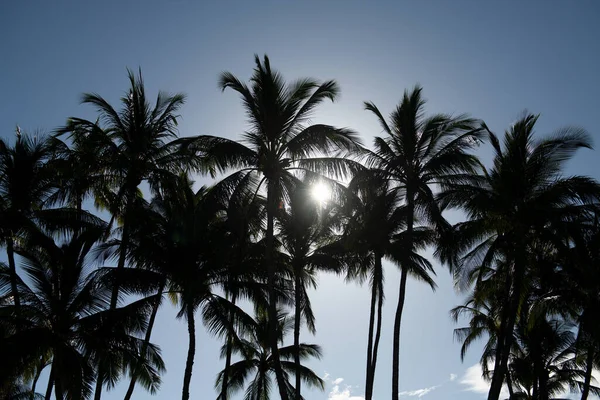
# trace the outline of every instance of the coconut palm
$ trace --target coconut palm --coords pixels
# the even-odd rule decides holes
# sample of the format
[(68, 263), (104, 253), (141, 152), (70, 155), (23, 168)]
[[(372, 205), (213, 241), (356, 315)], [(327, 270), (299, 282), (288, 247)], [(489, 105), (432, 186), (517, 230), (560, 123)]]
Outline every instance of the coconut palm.
[[(286, 346), (279, 349), (281, 361), (275, 360), (271, 351), (270, 340), (271, 333), (267, 313), (259, 310), (250, 333), (234, 343), (234, 353), (240, 355), (242, 359), (232, 364), (229, 371), (230, 381), (228, 386), (230, 395), (243, 389), (248, 379), (254, 376), (246, 388), (244, 398), (248, 400), (266, 400), (270, 398), (273, 376), (275, 372), (275, 365), (279, 363), (282, 368), (285, 381), (284, 389), (288, 397), (294, 396), (294, 388), (291, 383), (289, 374), (299, 375), (307, 385), (324, 390), (324, 381), (311, 370), (302, 364), (299, 369), (295, 362), (287, 361), (294, 359), (296, 351), (295, 346)], [(279, 346), (283, 343), (285, 335), (293, 329), (293, 320), (279, 311), (277, 315), (277, 341)], [(301, 343), (299, 347), (302, 361), (311, 358), (320, 358), (321, 351), (318, 345)], [(215, 386), (220, 388), (224, 375), (224, 370), (218, 374)]]
[[(287, 207), (280, 209), (277, 215), (278, 239), (281, 243), (282, 250), (288, 255), (288, 261), (293, 281), (294, 325), (294, 345), (295, 350), (294, 361), (298, 371), (301, 367), (300, 331), (303, 318), (310, 333), (316, 333), (315, 320), (307, 290), (309, 287), (316, 288), (317, 284), (317, 272), (324, 271), (337, 273), (341, 272), (344, 266), (343, 259), (338, 256), (337, 246), (332, 246), (337, 239), (336, 230), (339, 220), (331, 204), (319, 204), (313, 196), (314, 187), (318, 184), (310, 177), (297, 183), (290, 195)], [(297, 373), (295, 385), (295, 399), (301, 399), (301, 390), (302, 376)]]
[[(250, 173), (259, 179), (258, 188), (266, 187), (267, 211), (267, 227), (265, 237), (265, 263), (267, 267), (272, 331), (275, 331), (276, 295), (275, 281), (276, 277), (274, 258), (274, 220), (278, 205), (283, 201), (294, 178), (294, 171), (309, 171), (339, 175), (350, 172), (355, 163), (338, 155), (358, 152), (360, 148), (357, 136), (351, 131), (326, 125), (316, 125), (306, 126), (316, 106), (328, 99), (334, 100), (339, 92), (337, 84), (333, 80), (321, 83), (313, 79), (302, 79), (287, 84), (281, 75), (271, 67), (269, 59), (265, 56), (262, 62), (257, 55), (255, 61), (256, 65), (248, 86), (229, 72), (222, 74), (219, 84), (223, 90), (229, 88), (239, 93), (248, 117), (249, 129), (242, 136), (243, 142), (212, 136), (201, 136), (181, 141), (184, 150), (198, 153), (198, 168), (213, 175), (235, 171), (223, 180), (223, 184), (234, 184)], [(274, 335), (271, 342), (280, 396), (284, 400), (288, 398), (281, 369), (278, 365), (279, 353)]]
[[(110, 300), (111, 287), (104, 284), (102, 278), (110, 275), (110, 269), (102, 268), (102, 274), (95, 272), (89, 273), (89, 252), (102, 237), (107, 226), (96, 219), (93, 224), (87, 224), (75, 233), (69, 234), (66, 240), (58, 242), (40, 231), (30, 232), (24, 245), (18, 247), (17, 252), (21, 256), (27, 281), (18, 278), (18, 287), (22, 300), (22, 312), (20, 316), (14, 312), (15, 304), (9, 303), (0, 307), (0, 324), (5, 335), (1, 339), (2, 375), (11, 376), (15, 370), (22, 374), (24, 366), (34, 365), (40, 368), (39, 361), (51, 355), (51, 369), (46, 398), (49, 398), (53, 387), (57, 398), (84, 399), (90, 396), (97, 373), (95, 368), (100, 357), (111, 361), (109, 378), (114, 382), (117, 376), (132, 363), (143, 363), (145, 373), (143, 381), (146, 387), (154, 393), (160, 382), (159, 372), (165, 369), (158, 348), (152, 345), (147, 348), (145, 354), (141, 353), (141, 340), (136, 337), (145, 327), (149, 303), (144, 299), (134, 302), (127, 306), (113, 310), (104, 310)], [(10, 280), (10, 271), (3, 264), (0, 268), (0, 296), (6, 296)]]
[(414, 243), (414, 232), (417, 217), (422, 217), (422, 224), (433, 224), (440, 230), (448, 225), (441, 215), (433, 192), (435, 184), (442, 187), (451, 182), (460, 182), (464, 174), (473, 172), (479, 163), (476, 157), (467, 151), (479, 142), (480, 130), (476, 128), (476, 121), (463, 115), (454, 117), (449, 115), (439, 114), (425, 118), (424, 113), (425, 102), (421, 95), (422, 89), (417, 86), (411, 92), (406, 91), (400, 103), (390, 116), (389, 125), (375, 104), (369, 102), (365, 103), (365, 108), (375, 114), (386, 136), (375, 138), (374, 144), (375, 150), (368, 155), (368, 166), (379, 170), (380, 174), (402, 189), (405, 197), (405, 223), (406, 231), (403, 237), (405, 241), (402, 247), (406, 250), (400, 262), (401, 272), (399, 295), (394, 323), (393, 346), (392, 399), (397, 399), (399, 394), (399, 362), (400, 328), (406, 290), (407, 279), (413, 269), (413, 263), (410, 259)]
[[(94, 93), (82, 95), (82, 103), (94, 106), (99, 114), (98, 120), (94, 122), (79, 118), (70, 118), (66, 126), (58, 131), (59, 135), (68, 134), (74, 143), (90, 143), (95, 147), (97, 159), (102, 161), (98, 166), (103, 191), (96, 191), (96, 203), (109, 208), (114, 218), (118, 217), (123, 226), (117, 269), (125, 268), (127, 249), (129, 245), (132, 223), (130, 215), (141, 183), (147, 180), (152, 190), (157, 190), (161, 182), (185, 168), (185, 160), (170, 140), (177, 138), (177, 113), (186, 98), (182, 94), (170, 95), (160, 91), (153, 105), (147, 100), (141, 69), (137, 77), (128, 69), (130, 87), (126, 95), (121, 98), (122, 108), (118, 111), (99, 95)], [(114, 309), (117, 304), (119, 286), (115, 285), (111, 298), (110, 308)], [(100, 400), (102, 386), (98, 386), (95, 399)]]
[(0, 139), (0, 242), (6, 246), (8, 262), (10, 271), (12, 296), (17, 313), (19, 312), (20, 302), (20, 294), (17, 288), (19, 279), (17, 273), (14, 253), (15, 243), (24, 227), (30, 224), (34, 212), (40, 209), (54, 187), (51, 172), (44, 166), (50, 155), (49, 142), (45, 136), (34, 136), (23, 134), (17, 127), (17, 137), (13, 146), (4, 140)]
[(168, 190), (155, 196), (145, 217), (151, 223), (142, 230), (136, 230), (132, 238), (129, 255), (135, 265), (163, 277), (165, 289), (180, 309), (176, 317), (185, 319), (188, 325), (189, 343), (183, 382), (182, 399), (188, 400), (196, 345), (196, 332), (195, 313), (200, 308), (207, 329), (212, 333), (223, 334), (228, 327), (228, 315), (242, 312), (221, 296), (213, 292), (216, 288), (224, 285), (227, 278), (227, 265), (221, 262), (221, 252), (223, 239), (213, 227), (216, 223), (218, 218), (215, 205), (206, 199), (208, 189), (204, 187), (195, 193), (191, 187), (191, 183), (184, 174), (179, 177), (178, 190)]
[(547, 138), (536, 140), (532, 137), (538, 116), (527, 115), (518, 121), (505, 133), (503, 146), (496, 135), (488, 131), (488, 136), (494, 151), (494, 164), (490, 169), (482, 167), (476, 174), (464, 175), (459, 179), (444, 185), (439, 200), (442, 207), (461, 207), (467, 212), (468, 220), (455, 226), (451, 239), (454, 244), (439, 252), (440, 257), (450, 264), (460, 287), (486, 279), (495, 279), (498, 285), (504, 288), (503, 294), (496, 299), (501, 302), (501, 327), (496, 348), (494, 371), (488, 400), (497, 400), (506, 374), (518, 310), (524, 298), (523, 288), (533, 274), (528, 274), (529, 269), (536, 264), (536, 248), (548, 247), (560, 253), (566, 251), (568, 240), (567, 232), (573, 232), (589, 209), (587, 205), (598, 197), (598, 185), (590, 178), (578, 176), (566, 177), (561, 176), (564, 164), (579, 148), (590, 148), (589, 138), (584, 130), (570, 128), (562, 130)]
[(346, 244), (350, 254), (357, 259), (350, 263), (347, 278), (361, 283), (368, 279), (371, 287), (371, 301), (367, 350), (367, 359), (365, 393), (365, 398), (370, 400), (372, 396), (377, 359), (379, 341), (381, 333), (382, 313), (384, 298), (383, 285), (385, 276), (382, 262), (383, 258), (390, 255), (398, 234), (402, 232), (405, 218), (401, 205), (402, 195), (399, 188), (391, 186), (388, 180), (372, 171), (365, 170), (357, 174), (349, 184), (345, 204), (345, 213), (348, 217), (344, 233)]

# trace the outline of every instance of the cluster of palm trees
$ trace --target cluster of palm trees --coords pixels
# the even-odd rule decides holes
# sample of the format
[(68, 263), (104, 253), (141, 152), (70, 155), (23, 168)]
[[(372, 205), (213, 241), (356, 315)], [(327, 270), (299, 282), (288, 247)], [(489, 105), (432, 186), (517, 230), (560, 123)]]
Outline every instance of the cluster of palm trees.
[[(223, 339), (224, 367), (214, 382), (218, 399), (225, 400), (242, 391), (246, 399), (301, 399), (303, 384), (322, 389), (325, 382), (302, 362), (322, 355), (318, 345), (301, 342), (302, 326), (315, 333), (316, 324), (308, 292), (317, 285), (319, 272), (329, 272), (368, 284), (371, 293), (364, 398), (372, 400), (382, 325), (384, 259), (401, 270), (393, 332), (392, 399), (398, 400), (400, 331), (408, 276), (435, 287), (433, 263), (419, 253), (433, 247), (437, 258), (450, 267), (458, 287), (469, 294), (467, 303), (452, 310), (453, 317), (469, 325), (454, 332), (463, 342), (462, 356), (476, 339), (487, 339), (481, 361), (485, 376), (492, 381), (488, 400), (498, 400), (505, 385), (512, 399), (549, 399), (569, 389), (581, 391), (581, 400), (598, 391), (591, 374), (600, 364), (600, 285), (595, 263), (600, 261), (599, 186), (591, 177), (563, 176), (564, 165), (580, 147), (591, 147), (586, 132), (569, 128), (542, 139), (532, 137), (537, 116), (527, 115), (513, 125), (501, 140), (479, 121), (464, 115), (426, 115), (420, 87), (407, 91), (387, 120), (373, 103), (364, 103), (384, 131), (368, 150), (352, 130), (309, 122), (314, 110), (323, 101), (336, 99), (339, 89), (335, 81), (320, 82), (309, 78), (287, 83), (266, 58), (257, 60), (248, 85), (229, 73), (221, 74), (220, 87), (239, 93), (249, 124), (239, 141), (213, 136), (177, 137), (177, 120), (185, 96), (160, 93), (153, 104), (146, 98), (142, 76), (129, 72), (130, 87), (117, 110), (97, 94), (85, 94), (82, 101), (97, 108), (97, 121), (72, 118), (51, 136), (18, 134), (13, 144), (0, 140), (0, 240), (6, 250), (7, 263), (0, 263), (0, 398), (17, 398), (100, 399), (104, 390), (127, 378), (129, 383), (125, 399), (131, 399), (137, 385), (153, 393), (158, 391), (165, 365), (151, 335), (164, 295), (174, 302), (188, 327), (189, 341), (181, 398), (189, 399), (196, 345), (197, 315), (205, 329)], [(493, 167), (483, 166), (473, 150), (486, 140), (494, 150)], [(452, 226), (442, 214), (451, 207), (465, 211), (465, 221)], [(216, 179), (212, 186), (195, 188), (191, 178), (199, 173)], [(328, 197), (315, 201), (314, 187), (327, 188)], [(45, 368), (48, 376), (45, 390), (36, 385)]]

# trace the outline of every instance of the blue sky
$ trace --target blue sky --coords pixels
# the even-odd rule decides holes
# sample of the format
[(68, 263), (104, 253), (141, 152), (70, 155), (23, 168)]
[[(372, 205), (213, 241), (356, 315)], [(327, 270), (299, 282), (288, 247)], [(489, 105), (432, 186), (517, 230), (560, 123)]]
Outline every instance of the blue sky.
[[(134, 0), (118, 2), (2, 2), (0, 11), (0, 135), (11, 138), (17, 123), (27, 132), (48, 131), (64, 123), (68, 116), (93, 118), (92, 110), (78, 104), (81, 92), (98, 92), (114, 104), (127, 87), (126, 67), (142, 68), (148, 91), (155, 95), (158, 90), (188, 93), (180, 127), (181, 135), (212, 134), (236, 138), (244, 129), (244, 113), (235, 94), (217, 90), (218, 73), (226, 69), (245, 79), (251, 74), (254, 53), (268, 53), (274, 66), (290, 79), (305, 76), (337, 80), (343, 89), (339, 101), (321, 108), (313, 121), (354, 128), (369, 145), (373, 136), (381, 133), (375, 119), (362, 110), (362, 101), (373, 100), (386, 114), (396, 105), (405, 89), (421, 83), (430, 112), (468, 113), (487, 122), (492, 130), (503, 131), (525, 109), (542, 114), (538, 129), (541, 134), (571, 123), (589, 129), (597, 144), (600, 83), (600, 3), (593, 0), (480, 2), (475, 0), (366, 2), (362, 1), (248, 1), (198, 2), (179, 0), (149, 1)], [(481, 388), (476, 369), (479, 347), (475, 345), (462, 364), (459, 357), (459, 344), (454, 342), (448, 310), (459, 303), (462, 297), (454, 291), (448, 271), (437, 264), (439, 290), (433, 293), (421, 283), (409, 282), (402, 330), (400, 379), (402, 398), (436, 400), (459, 398), (469, 400), (484, 398), (484, 394), (464, 390)], [(311, 364), (317, 373), (328, 376), (327, 391), (306, 393), (307, 400), (360, 400), (363, 393), (369, 295), (367, 289), (324, 275), (312, 299), (317, 319), (317, 335), (303, 340), (321, 344), (326, 352), (322, 360)], [(174, 398), (180, 394), (187, 343), (186, 328), (167, 307), (160, 312), (154, 339), (162, 348), (168, 368), (159, 398)], [(374, 399), (389, 398), (391, 375), (391, 332), (398, 282), (396, 267), (387, 264), (386, 307)], [(193, 398), (212, 398), (214, 377), (223, 365), (217, 356), (219, 343), (200, 330), (191, 391)], [(568, 173), (586, 174), (600, 178), (597, 152), (582, 152), (569, 166)], [(124, 391), (120, 386), (104, 397), (109, 400), (122, 398)], [(135, 399), (153, 398), (137, 388)], [(490, 159), (487, 148), (480, 149), (483, 160)]]

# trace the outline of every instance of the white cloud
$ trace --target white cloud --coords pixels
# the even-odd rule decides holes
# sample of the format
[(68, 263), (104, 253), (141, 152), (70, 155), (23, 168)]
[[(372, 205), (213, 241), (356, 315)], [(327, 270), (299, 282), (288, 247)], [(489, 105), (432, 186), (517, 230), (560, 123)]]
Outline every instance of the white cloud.
[(456, 374), (452, 373), (450, 375), (450, 381), (452, 381), (456, 380), (456, 379), (458, 376)]
[[(465, 390), (485, 395), (489, 392), (490, 386), (490, 382), (484, 379), (482, 370), (480, 364), (476, 364), (466, 369), (464, 376), (461, 379), (459, 383), (465, 386)], [(508, 392), (506, 388), (507, 387), (503, 387), (501, 394), (502, 397), (508, 397)], [(493, 365), (489, 367), (493, 370)]]
[(422, 397), (426, 395), (432, 391), (438, 388), (440, 385), (436, 385), (431, 387), (409, 391), (404, 391), (399, 393), (400, 396), (411, 396)]
[[(334, 379), (331, 383), (333, 385), (331, 390), (328, 395), (328, 400), (365, 400), (364, 397), (352, 395), (351, 391), (351, 387), (352, 386), (348, 385), (343, 388), (344, 389), (340, 388), (340, 384), (345, 380), (342, 377)], [(331, 376), (327, 373), (325, 373), (324, 380), (329, 382)]]

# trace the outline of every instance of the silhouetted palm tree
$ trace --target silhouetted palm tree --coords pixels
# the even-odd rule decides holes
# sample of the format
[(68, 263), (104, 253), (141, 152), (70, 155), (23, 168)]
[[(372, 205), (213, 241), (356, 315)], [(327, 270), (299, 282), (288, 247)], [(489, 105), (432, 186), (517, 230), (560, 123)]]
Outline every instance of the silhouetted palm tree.
[[(0, 306), (0, 324), (5, 334), (2, 338), (2, 374), (38, 361), (47, 355), (51, 355), (51, 368), (46, 399), (54, 386), (57, 398), (85, 399), (91, 394), (93, 382), (97, 374), (95, 368), (99, 358), (111, 359), (109, 379), (113, 382), (125, 368), (135, 362), (145, 364), (144, 384), (154, 392), (160, 383), (159, 372), (165, 368), (156, 346), (150, 346), (144, 355), (140, 352), (141, 340), (134, 336), (144, 330), (149, 307), (144, 298), (125, 307), (112, 310), (103, 310), (109, 303), (111, 287), (104, 284), (102, 278), (110, 274), (109, 269), (102, 269), (102, 274), (89, 273), (89, 252), (103, 236), (106, 226), (97, 220), (92, 225), (88, 224), (59, 244), (52, 238), (40, 231), (30, 232), (24, 245), (16, 248), (23, 261), (23, 268), (27, 276), (27, 283), (19, 278), (18, 287), (22, 301), (22, 313), (18, 317), (14, 312), (15, 304)], [(2, 265), (0, 269), (0, 295), (4, 297), (10, 278), (9, 269)]]
[(477, 174), (465, 175), (459, 180), (445, 186), (440, 198), (442, 206), (462, 207), (467, 213), (468, 221), (456, 225), (451, 239), (453, 251), (440, 251), (441, 258), (450, 264), (459, 283), (477, 282), (486, 279), (496, 279), (499, 286), (503, 287), (503, 294), (497, 300), (502, 302), (501, 328), (496, 351), (493, 377), (488, 400), (497, 400), (506, 374), (517, 313), (523, 299), (523, 289), (526, 281), (528, 269), (535, 265), (536, 247), (547, 245), (559, 252), (565, 252), (569, 238), (565, 233), (573, 230), (587, 210), (585, 206), (598, 198), (598, 186), (593, 179), (579, 176), (561, 177), (563, 165), (579, 148), (590, 148), (588, 136), (584, 131), (575, 129), (561, 130), (552, 136), (536, 141), (533, 137), (533, 129), (538, 116), (526, 115), (506, 132), (503, 146), (495, 135), (488, 131), (488, 136), (494, 151), (494, 163), (492, 169), (482, 168)]
[[(294, 325), (294, 345), (295, 350), (294, 361), (298, 371), (301, 367), (300, 329), (302, 317), (310, 333), (316, 333), (315, 319), (307, 291), (308, 287), (317, 288), (317, 272), (326, 271), (340, 273), (344, 266), (343, 260), (338, 255), (337, 248), (330, 247), (337, 240), (336, 230), (339, 220), (331, 204), (319, 204), (312, 194), (317, 183), (309, 178), (304, 181), (299, 181), (290, 194), (287, 207), (280, 209), (277, 215), (278, 239), (281, 243), (282, 250), (290, 257), (288, 261), (293, 281)], [(300, 399), (302, 376), (297, 373), (296, 378), (294, 398)]]
[[(153, 106), (148, 102), (141, 73), (136, 77), (132, 71), (128, 70), (130, 87), (126, 95), (121, 98), (122, 108), (118, 111), (98, 94), (83, 94), (82, 103), (93, 105), (99, 113), (98, 121), (94, 122), (78, 118), (70, 118), (66, 127), (59, 130), (59, 134), (68, 134), (74, 143), (91, 143), (96, 149), (97, 159), (101, 161), (98, 167), (105, 189), (96, 193), (96, 200), (98, 204), (108, 207), (114, 218), (119, 218), (123, 226), (117, 269), (125, 268), (126, 257), (132, 223), (130, 216), (141, 183), (146, 180), (155, 192), (162, 181), (169, 179), (176, 173), (185, 168), (184, 158), (176, 151), (177, 147), (170, 141), (177, 137), (177, 112), (184, 102), (184, 95), (178, 94), (171, 96), (160, 91)], [(117, 304), (119, 287), (117, 283), (111, 296), (110, 308), (114, 309)], [(98, 386), (94, 400), (100, 400), (102, 388)], [(102, 369), (99, 374), (104, 375)]]
[(40, 209), (53, 188), (52, 173), (44, 166), (50, 155), (48, 140), (43, 136), (32, 136), (21, 133), (17, 127), (16, 143), (12, 146), (0, 138), (0, 243), (6, 244), (8, 262), (10, 271), (12, 296), (16, 312), (19, 313), (20, 301), (20, 294), (17, 288), (18, 279), (14, 254), (15, 242), (24, 228), (31, 222), (33, 212)]
[[(248, 116), (250, 128), (242, 135), (243, 143), (219, 137), (205, 136), (182, 140), (183, 149), (196, 151), (199, 155), (197, 167), (213, 176), (218, 172), (237, 171), (223, 179), (223, 184), (233, 184), (251, 173), (260, 179), (258, 186), (266, 185), (267, 215), (265, 262), (267, 266), (272, 330), (275, 331), (276, 296), (275, 289), (276, 272), (274, 261), (274, 220), (278, 205), (283, 201), (293, 180), (293, 172), (307, 170), (316, 172), (341, 175), (348, 172), (355, 164), (349, 160), (337, 156), (360, 151), (358, 137), (351, 131), (326, 125), (316, 125), (306, 126), (316, 106), (327, 99), (334, 100), (340, 90), (334, 80), (321, 83), (312, 79), (302, 79), (288, 84), (278, 72), (272, 69), (268, 57), (261, 61), (257, 55), (255, 59), (256, 66), (250, 81), (250, 88), (229, 72), (221, 74), (220, 85), (223, 90), (229, 88), (239, 93)], [(282, 371), (278, 365), (279, 355), (274, 335), (271, 343), (280, 395), (283, 400), (287, 400)]]
[[(228, 387), (231, 395), (243, 389), (250, 375), (255, 374), (245, 391), (244, 400), (267, 400), (271, 398), (272, 376), (275, 372), (276, 364), (280, 364), (282, 368), (284, 377), (284, 389), (288, 397), (294, 397), (294, 388), (290, 382), (290, 373), (301, 377), (304, 382), (310, 386), (324, 390), (324, 382), (311, 370), (302, 364), (299, 368), (296, 363), (288, 360), (293, 359), (296, 352), (295, 346), (287, 346), (279, 348), (281, 361), (275, 360), (272, 353), (270, 343), (272, 333), (270, 329), (267, 313), (259, 310), (253, 327), (247, 336), (235, 342), (233, 349), (235, 354), (239, 354), (243, 359), (232, 364), (230, 368), (230, 381)], [(278, 311), (277, 318), (277, 334), (276, 339), (279, 345), (283, 343), (285, 335), (293, 329), (293, 321), (282, 313)], [(318, 345), (301, 343), (299, 346), (301, 359), (305, 360), (312, 357), (320, 359), (321, 351)], [(225, 372), (221, 371), (218, 375), (215, 386), (220, 387)]]
[(400, 233), (404, 224), (405, 217), (400, 207), (402, 198), (400, 188), (390, 186), (390, 181), (370, 171), (363, 171), (354, 176), (348, 187), (348, 197), (345, 203), (346, 213), (350, 217), (345, 227), (346, 246), (352, 257), (358, 257), (355, 261), (350, 263), (347, 278), (361, 283), (368, 279), (371, 287), (371, 302), (368, 334), (365, 397), (368, 400), (372, 399), (379, 341), (381, 333), (382, 313), (384, 298), (383, 288), (385, 276), (381, 259), (390, 254), (396, 235)]
[(440, 114), (425, 118), (424, 113), (425, 102), (421, 95), (421, 87), (416, 87), (413, 91), (405, 93), (401, 102), (391, 114), (389, 125), (374, 103), (365, 103), (365, 108), (375, 114), (386, 136), (375, 138), (375, 150), (368, 155), (368, 166), (378, 169), (382, 175), (403, 189), (405, 198), (405, 222), (406, 230), (402, 247), (405, 251), (400, 260), (401, 274), (398, 303), (394, 323), (393, 348), (392, 399), (397, 399), (399, 394), (399, 362), (400, 328), (408, 275), (417, 267), (410, 258), (412, 253), (415, 227), (418, 222), (416, 218), (420, 216), (423, 224), (433, 223), (439, 229), (444, 229), (447, 225), (440, 212), (433, 192), (434, 186), (444, 186), (451, 182), (460, 182), (464, 174), (473, 172), (479, 164), (478, 159), (467, 151), (479, 142), (480, 131), (475, 128), (476, 121), (461, 115), (456, 117)]

